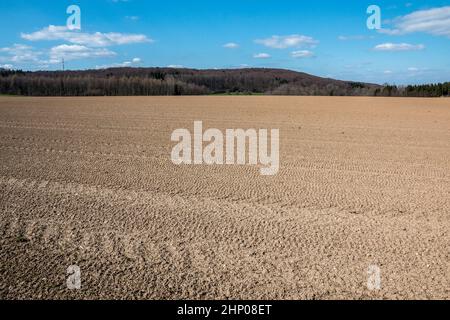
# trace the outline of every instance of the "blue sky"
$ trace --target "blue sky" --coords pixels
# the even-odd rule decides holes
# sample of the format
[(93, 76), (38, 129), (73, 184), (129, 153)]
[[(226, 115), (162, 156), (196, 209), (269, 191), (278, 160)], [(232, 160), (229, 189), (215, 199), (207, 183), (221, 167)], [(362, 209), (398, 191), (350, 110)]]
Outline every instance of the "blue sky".
[[(147, 0), (57, 0), (1, 0), (0, 5), (0, 26), (2, 33), (0, 40), (0, 67), (30, 70), (61, 70), (61, 59), (65, 58), (66, 68), (73, 69), (101, 68), (112, 66), (180, 66), (192, 68), (222, 68), (267, 67), (291, 69), (321, 76), (348, 80), (402, 84), (450, 81), (450, 1), (431, 0), (427, 1), (340, 1), (226, 0), (157, 1)], [(381, 8), (382, 30), (369, 30), (366, 25), (368, 5), (376, 4)], [(69, 30), (65, 24), (69, 15), (65, 11), (69, 5), (78, 5), (81, 10), (81, 30)]]

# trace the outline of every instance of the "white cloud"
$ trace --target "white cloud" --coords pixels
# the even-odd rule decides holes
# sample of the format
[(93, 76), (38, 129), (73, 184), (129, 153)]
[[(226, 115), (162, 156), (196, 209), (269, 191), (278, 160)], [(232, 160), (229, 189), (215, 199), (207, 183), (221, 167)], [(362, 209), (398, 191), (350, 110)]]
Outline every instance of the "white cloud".
[(186, 68), (182, 65), (168, 65), (167, 68)]
[(450, 6), (446, 6), (444, 7), (434, 8), (426, 10), (420, 10), (404, 16), (398, 17), (392, 21), (394, 28), (392, 29), (381, 29), (379, 32), (391, 35), (400, 35), (418, 32), (428, 33), (433, 35), (450, 37)]
[(413, 51), (422, 50), (426, 47), (422, 44), (414, 45), (406, 43), (384, 43), (376, 46), (375, 46), (373, 50), (378, 51)]
[(338, 40), (343, 41), (361, 40), (371, 39), (375, 38), (373, 36), (355, 35), (346, 36), (342, 35), (340, 35), (339, 37), (338, 35)]
[(237, 43), (231, 42), (229, 43), (227, 43), (222, 46), (225, 48), (230, 49), (234, 49), (239, 48), (239, 45)]
[(306, 50), (298, 50), (300, 51), (295, 51), (291, 52), (291, 56), (294, 58), (309, 58), (314, 56), (314, 53), (312, 51)]
[(11, 62), (16, 64), (19, 63), (35, 63), (40, 61), (40, 57), (43, 53), (39, 51), (35, 51), (33, 47), (25, 45), (19, 44), (14, 44), (13, 46), (9, 47), (0, 48), (0, 54), (5, 54), (0, 57), (0, 62)]
[(413, 67), (409, 67), (407, 70), (411, 72), (414, 72), (419, 71), (419, 68)]
[(99, 58), (112, 57), (116, 55), (116, 53), (107, 49), (103, 48), (89, 48), (85, 46), (79, 45), (70, 45), (64, 44), (51, 48), (49, 54), (50, 58), (49, 63), (60, 63), (63, 59), (67, 61), (72, 60), (91, 58)]
[(386, 70), (382, 73), (387, 74), (391, 74), (394, 73), (390, 70)]
[(0, 69), (12, 70), (14, 68), (12, 64), (2, 64), (4, 65), (0, 65)]
[(96, 66), (96, 69), (104, 69), (113, 68), (126, 67), (130, 67), (135, 66), (135, 65), (140, 63), (141, 61), (141, 59), (139, 58), (135, 58), (130, 61), (125, 61), (121, 63), (115, 63), (107, 65)]
[(265, 53), (257, 53), (259, 54), (254, 54), (253, 57), (257, 59), (267, 59), (272, 57), (269, 54)]
[(126, 16), (125, 18), (129, 20), (136, 21), (140, 19), (140, 17), (138, 16)]
[(7, 53), (14, 52), (28, 50), (32, 49), (32, 47), (27, 45), (19, 44), (15, 44), (11, 47), (8, 47), (0, 48), (0, 52), (9, 52)]
[(295, 34), (293, 35), (283, 36), (279, 36), (275, 35), (269, 38), (263, 39), (259, 39), (255, 40), (255, 43), (261, 44), (267, 47), (278, 49), (283, 49), (287, 48), (305, 46), (309, 47), (313, 47), (319, 43), (319, 42), (311, 37), (302, 35)]
[(36, 51), (33, 47), (20, 44), (16, 44), (10, 47), (0, 48), (0, 62), (17, 65), (30, 64), (42, 68), (51, 64), (61, 64), (63, 57), (65, 61), (94, 58), (107, 58), (115, 56), (116, 53), (105, 48), (91, 48), (80, 45), (70, 45), (66, 44), (53, 47), (48, 50)]
[(106, 33), (97, 32), (93, 33), (85, 33), (74, 30), (70, 30), (64, 26), (55, 26), (51, 25), (33, 33), (21, 33), (22, 38), (30, 41), (57, 40), (63, 40), (75, 44), (81, 45), (101, 47), (115, 45), (120, 45), (136, 43), (153, 42), (153, 40), (142, 34), (132, 34), (112, 33), (114, 32)]

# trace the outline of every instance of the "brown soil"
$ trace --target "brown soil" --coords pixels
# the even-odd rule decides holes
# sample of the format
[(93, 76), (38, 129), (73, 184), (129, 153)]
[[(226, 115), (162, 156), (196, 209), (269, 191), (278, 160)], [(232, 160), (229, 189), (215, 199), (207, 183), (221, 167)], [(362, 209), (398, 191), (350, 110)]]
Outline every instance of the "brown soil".
[[(382, 298), (407, 299), (450, 298), (450, 99), (298, 97), (170, 97), (84, 98), (0, 98), (0, 299), (40, 298), (239, 299), (349, 299)], [(260, 176), (258, 166), (175, 166), (171, 161), (171, 132), (179, 127), (192, 129), (194, 120), (202, 120), (205, 128), (280, 128), (280, 170), (277, 176)], [(80, 290), (66, 289), (67, 268), (71, 265), (80, 265), (82, 285)], [(381, 269), (381, 289), (372, 291), (367, 288), (368, 267), (375, 264)]]

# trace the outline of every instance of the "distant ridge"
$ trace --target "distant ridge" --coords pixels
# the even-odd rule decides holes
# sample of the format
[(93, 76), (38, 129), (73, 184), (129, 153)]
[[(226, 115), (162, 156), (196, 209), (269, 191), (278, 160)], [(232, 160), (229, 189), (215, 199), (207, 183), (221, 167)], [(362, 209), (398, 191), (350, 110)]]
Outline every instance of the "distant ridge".
[(359, 82), (345, 81), (319, 77), (305, 73), (283, 69), (257, 68), (223, 69), (208, 69), (204, 70), (181, 68), (127, 68), (115, 68), (73, 71), (43, 71), (31, 72), (0, 70), (0, 93), (5, 94), (37, 96), (119, 96), (142, 95), (198, 95), (221, 94), (255, 94), (278, 95), (313, 95), (336, 96), (443, 96), (448, 95), (448, 83), (428, 86), (410, 86), (402, 88)]

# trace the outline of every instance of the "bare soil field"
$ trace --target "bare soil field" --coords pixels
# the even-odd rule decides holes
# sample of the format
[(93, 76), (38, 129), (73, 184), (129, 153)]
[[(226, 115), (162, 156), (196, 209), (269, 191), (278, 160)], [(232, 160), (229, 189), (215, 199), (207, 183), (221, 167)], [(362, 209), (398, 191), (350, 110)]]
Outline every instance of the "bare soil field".
[[(324, 97), (169, 97), (39, 98), (0, 97), (0, 299), (50, 298), (109, 299), (407, 299), (450, 299), (450, 99)], [(171, 133), (178, 128), (192, 128), (194, 120), (202, 120), (205, 128), (278, 128), (280, 132), (280, 170), (276, 176), (261, 176), (257, 165), (174, 165), (171, 160)], [(66, 285), (67, 269), (71, 264), (80, 266), (82, 286), (80, 290), (69, 290)], [(381, 283), (379, 290), (368, 290), (368, 270), (372, 265), (379, 266)]]

